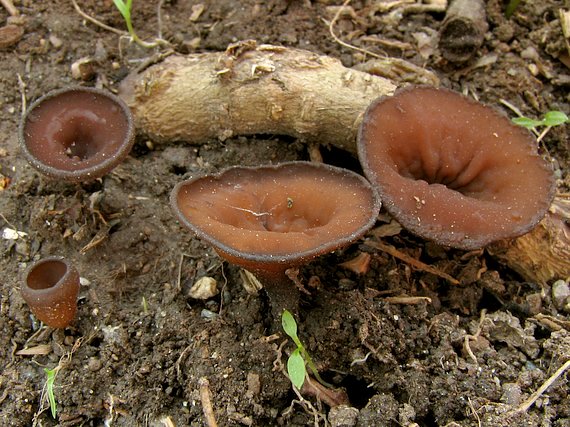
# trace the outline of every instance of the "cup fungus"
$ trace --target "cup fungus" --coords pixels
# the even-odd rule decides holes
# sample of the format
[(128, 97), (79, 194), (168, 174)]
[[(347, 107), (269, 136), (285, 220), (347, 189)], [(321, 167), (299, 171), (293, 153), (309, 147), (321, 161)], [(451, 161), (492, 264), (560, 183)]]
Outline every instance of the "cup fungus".
[(521, 235), (531, 230), (545, 214), (554, 196), (554, 181), (551, 167), (537, 154), (536, 143), (527, 130), (514, 125), (505, 117), (491, 108), (451, 91), (427, 87), (416, 87), (402, 90), (392, 97), (378, 99), (366, 111), (358, 136), (359, 157), (366, 175), (377, 187), (384, 206), (404, 227), (416, 234), (444, 245), (468, 250), (482, 247), (491, 242)]
[(21, 294), (35, 316), (49, 326), (56, 328), (63, 328), (69, 325), (75, 316), (77, 309), (77, 297), (80, 285), (80, 278), (78, 272), (66, 259), (55, 257), (47, 257), (32, 264), (26, 271), (23, 285), (21, 289)]
[(299, 297), (298, 290), (286, 274), (287, 269), (300, 266), (311, 259), (346, 245), (362, 236), (374, 223), (380, 208), (380, 202), (374, 189), (363, 177), (350, 171), (327, 165), (304, 162), (290, 162), (277, 165), (254, 168), (244, 167), (232, 167), (218, 174), (194, 178), (180, 183), (172, 190), (171, 201), (173, 208), (183, 225), (212, 245), (223, 258), (254, 273), (264, 286), (271, 302), (274, 319), (280, 318), (283, 308), (296, 311)]
[(20, 145), (29, 163), (42, 173), (53, 178), (79, 182), (100, 177), (106, 174), (127, 156), (134, 142), (135, 131), (130, 111), (124, 102), (113, 94), (97, 88), (77, 87), (53, 91), (40, 98), (30, 106), (21, 123), (19, 131)]

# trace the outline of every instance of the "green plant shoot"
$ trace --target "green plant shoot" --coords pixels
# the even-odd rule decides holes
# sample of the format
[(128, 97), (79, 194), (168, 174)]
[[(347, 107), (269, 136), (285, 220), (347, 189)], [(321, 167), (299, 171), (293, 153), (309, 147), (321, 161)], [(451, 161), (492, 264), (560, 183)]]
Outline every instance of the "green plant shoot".
[(510, 0), (505, 10), (505, 14), (506, 18), (510, 18), (513, 14), (518, 6), (520, 2), (520, 0)]
[(55, 420), (57, 412), (57, 405), (55, 399), (53, 388), (54, 388), (54, 383), (57, 373), (59, 369), (57, 368), (51, 369), (43, 368), (47, 376), (45, 387), (48, 399), (50, 406), (52, 416)]
[(158, 39), (155, 43), (149, 43), (144, 41), (138, 37), (136, 33), (132, 24), (131, 12), (132, 10), (132, 0), (113, 0), (114, 4), (124, 18), (127, 28), (127, 30), (133, 41), (141, 46), (146, 48), (150, 48), (155, 47), (160, 44)]
[[(552, 127), (558, 126), (563, 124), (568, 123), (569, 119), (567, 115), (560, 111), (548, 111), (541, 120), (538, 120), (525, 117), (512, 118), (513, 123), (524, 127), (534, 132), (537, 136), (537, 142), (540, 142)], [(546, 127), (540, 133), (536, 131), (536, 127), (542, 127)]]
[(541, 126), (552, 127), (561, 125), (567, 123), (569, 120), (568, 116), (564, 113), (560, 111), (548, 111), (544, 116), (542, 120), (537, 120), (525, 117), (512, 118), (512, 121), (516, 124), (524, 127), (528, 129), (532, 129)]
[(304, 347), (297, 335), (297, 325), (293, 316), (288, 310), (284, 310), (282, 317), (282, 326), (285, 332), (293, 341), (297, 347), (290, 356), (287, 363), (287, 368), (288, 374), (293, 385), (299, 389), (301, 389), (304, 383), (306, 376), (306, 365), (308, 365), (315, 378), (322, 384), (327, 387), (332, 388), (332, 386), (323, 380), (320, 376), (310, 356)]

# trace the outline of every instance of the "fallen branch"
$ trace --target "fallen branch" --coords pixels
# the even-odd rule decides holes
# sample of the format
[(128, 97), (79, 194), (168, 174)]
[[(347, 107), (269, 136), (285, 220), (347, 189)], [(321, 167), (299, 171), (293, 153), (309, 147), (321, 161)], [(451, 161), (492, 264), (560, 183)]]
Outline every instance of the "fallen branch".
[(570, 195), (559, 194), (555, 198), (547, 215), (531, 232), (516, 239), (501, 241), (490, 245), (487, 249), (490, 254), (503, 261), (511, 268), (521, 275), (526, 281), (535, 282), (543, 285), (552, 280), (559, 279), (567, 279), (570, 275)]
[(172, 56), (140, 73), (132, 74), (122, 82), (119, 93), (133, 111), (137, 128), (157, 142), (184, 141), (197, 144), (216, 139), (224, 140), (235, 135), (270, 134), (289, 135), (305, 141), (333, 145), (355, 153), (357, 130), (365, 110), (374, 98), (393, 93), (397, 86), (387, 79), (344, 67), (339, 60), (302, 50), (266, 45), (258, 46), (252, 41), (229, 46), (226, 51), (185, 56)]

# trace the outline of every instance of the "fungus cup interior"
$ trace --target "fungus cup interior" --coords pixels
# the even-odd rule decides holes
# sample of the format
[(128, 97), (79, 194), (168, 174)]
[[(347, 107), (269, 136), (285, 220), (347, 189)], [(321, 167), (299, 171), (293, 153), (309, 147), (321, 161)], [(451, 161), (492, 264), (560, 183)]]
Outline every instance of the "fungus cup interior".
[(554, 196), (555, 185), (551, 168), (537, 153), (536, 143), (527, 130), (513, 124), (504, 116), (493, 109), (451, 91), (427, 87), (416, 87), (402, 90), (392, 97), (377, 100), (367, 109), (358, 137), (359, 157), (366, 175), (377, 187), (384, 206), (403, 226), (418, 235), (448, 246), (465, 249), (480, 248), (493, 241), (519, 236), (531, 230), (545, 214)]
[(54, 178), (79, 181), (97, 178), (107, 173), (127, 156), (134, 142), (134, 128), (131, 113), (122, 100), (110, 93), (99, 89), (79, 87), (54, 91), (37, 100), (28, 110), (20, 127), (20, 145), (30, 164), (43, 173)]
[(295, 293), (295, 286), (285, 275), (285, 270), (302, 264), (315, 257), (346, 245), (362, 236), (374, 223), (380, 208), (380, 203), (375, 191), (363, 177), (350, 171), (326, 165), (306, 162), (291, 162), (273, 166), (267, 166), (256, 168), (234, 167), (217, 174), (192, 179), (180, 183), (174, 188), (171, 198), (173, 208), (182, 223), (200, 237), (210, 243), (223, 258), (255, 273), (265, 286), (274, 305), (274, 299), (271, 294), (279, 285)]
[(30, 266), (26, 272), (24, 282), (21, 291), (23, 297), (36, 317), (51, 327), (60, 328), (66, 327), (73, 319), (77, 310), (77, 297), (80, 285), (78, 272), (69, 262), (64, 259), (56, 257), (49, 257), (40, 260)]

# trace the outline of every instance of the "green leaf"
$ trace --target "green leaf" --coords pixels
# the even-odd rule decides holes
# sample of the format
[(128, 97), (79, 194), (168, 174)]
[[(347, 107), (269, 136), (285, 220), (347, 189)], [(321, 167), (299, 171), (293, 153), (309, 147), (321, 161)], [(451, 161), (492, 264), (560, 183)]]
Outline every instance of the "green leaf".
[(114, 3), (117, 9), (118, 9), (125, 20), (130, 19), (130, 11), (131, 1), (128, 1), (128, 4), (125, 4), (123, 0), (113, 0)]
[(47, 377), (46, 384), (46, 390), (51, 410), (52, 416), (55, 420), (57, 412), (57, 405), (55, 399), (53, 388), (57, 370), (55, 369), (50, 370), (44, 367)]
[(550, 127), (555, 126), (557, 126), (565, 123), (569, 120), (568, 116), (564, 113), (560, 111), (550, 111), (545, 114), (543, 121), (545, 125)]
[(306, 373), (305, 363), (298, 347), (291, 355), (288, 360), (287, 365), (287, 369), (289, 377), (294, 386), (300, 390), (304, 384)]
[(535, 127), (544, 125), (544, 120), (536, 120), (525, 117), (517, 117), (519, 118), (514, 118), (512, 119), (513, 123), (526, 128), (529, 129), (535, 128)]
[(292, 314), (288, 310), (284, 310), (282, 316), (282, 326), (286, 334), (290, 337), (295, 341), (298, 340), (297, 333), (297, 325), (295, 320)]

